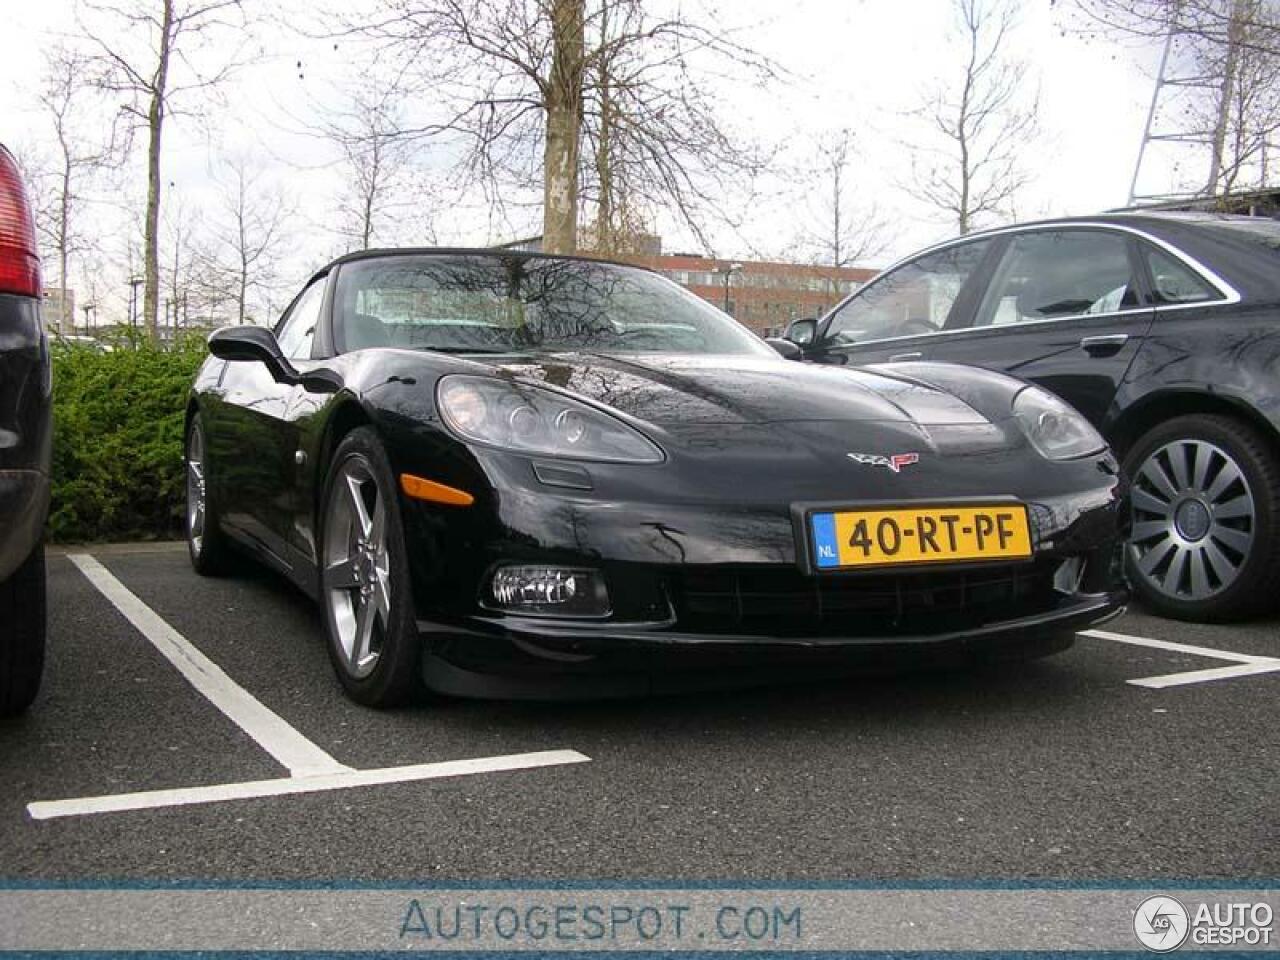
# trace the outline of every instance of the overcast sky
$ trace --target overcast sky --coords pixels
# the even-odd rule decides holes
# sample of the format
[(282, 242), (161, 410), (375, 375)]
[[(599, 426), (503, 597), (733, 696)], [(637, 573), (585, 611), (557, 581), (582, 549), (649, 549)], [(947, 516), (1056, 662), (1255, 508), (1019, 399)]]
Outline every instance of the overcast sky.
[[(881, 265), (955, 231), (911, 189), (913, 150), (921, 132), (912, 112), (939, 76), (956, 76), (962, 57), (951, 36), (953, 21), (949, 0), (720, 0), (716, 21), (785, 69), (787, 78), (764, 89), (723, 81), (719, 89), (727, 119), (740, 130), (782, 147), (777, 174), (762, 183), (743, 229), (713, 229), (714, 253), (725, 257), (781, 256), (820, 215), (816, 185), (800, 173), (816, 139), (845, 125), (856, 130), (855, 203), (875, 207), (891, 225), (886, 251), (871, 265)], [(272, 20), (257, 23), (248, 49), (262, 56), (224, 88), (222, 102), (203, 109), (201, 121), (179, 117), (167, 128), (164, 167), (170, 208), (194, 211), (215, 207), (218, 195), (210, 177), (227, 154), (249, 154), (288, 189), (298, 206), (297, 241), (283, 270), (282, 297), (341, 246), (330, 230), (340, 174), (336, 158), (321, 142), (302, 133), (317, 106), (333, 99), (335, 86), (366, 69), (360, 46), (310, 40)], [(1125, 204), (1152, 87), (1153, 50), (1084, 39), (1063, 27), (1060, 1), (1027, 0), (1009, 51), (1032, 61), (1040, 98), (1041, 139), (1022, 148), (1032, 177), (1015, 210), (1018, 219), (1092, 212)], [(50, 131), (34, 103), (44, 49), (58, 36), (77, 32), (72, 0), (4, 1), (6, 25), (0, 36), (0, 140), (23, 151), (49, 144)], [(519, 207), (496, 219), (478, 194), (432, 217), (438, 241), (481, 245), (538, 231), (539, 214)], [(666, 250), (697, 250), (696, 242), (669, 217), (657, 214)], [(1171, 166), (1157, 155), (1142, 182), (1145, 193), (1172, 187)], [(105, 234), (129, 230), (118, 209), (99, 203), (93, 223)], [(121, 193), (138, 195), (145, 143), (138, 139), (133, 176)], [(316, 21), (301, 3), (284, 20), (296, 24)], [(98, 272), (120, 271), (121, 243)], [(448, 156), (425, 157), (426, 166), (447, 164)], [(268, 4), (244, 0), (251, 16)]]

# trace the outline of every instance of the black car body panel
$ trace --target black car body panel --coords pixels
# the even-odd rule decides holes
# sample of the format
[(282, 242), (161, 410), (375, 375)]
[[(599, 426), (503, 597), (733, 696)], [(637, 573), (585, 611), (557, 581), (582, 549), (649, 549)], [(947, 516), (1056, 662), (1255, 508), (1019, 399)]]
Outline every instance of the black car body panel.
[[(814, 344), (806, 349), (806, 359), (822, 363), (870, 364), (912, 359), (968, 364), (1000, 371), (1041, 384), (1073, 403), (1117, 446), (1123, 446), (1147, 420), (1142, 414), (1152, 402), (1180, 394), (1210, 398), (1280, 432), (1280, 252), (1213, 225), (1222, 219), (1205, 215), (1115, 214), (1026, 224), (950, 241), (944, 247), (989, 239), (995, 244), (986, 264), (976, 272), (982, 278), (941, 331), (915, 336), (893, 337), (837, 346), (826, 343), (823, 332), (846, 301), (820, 322)], [(1205, 303), (1154, 304), (1149, 271), (1135, 262), (1133, 275), (1144, 301), (1125, 310), (1017, 325), (969, 327), (1003, 244), (1018, 235), (1061, 230), (1098, 231), (1124, 237), (1131, 244), (1171, 248), (1184, 254), (1220, 291)], [(1118, 345), (1102, 343), (1091, 350), (1082, 344), (1087, 338), (1124, 338)]]
[(48, 341), (41, 324), (38, 302), (30, 297), (0, 294), (0, 581), (6, 580), (31, 553), (42, 537), (49, 499), (51, 443), (51, 379)]
[[(345, 431), (372, 424), (396, 474), (413, 474), (475, 495), (466, 509), (400, 496), (419, 626), (427, 643), (426, 680), (439, 690), (518, 696), (523, 677), (640, 675), (660, 656), (697, 660), (690, 651), (716, 649), (719, 664), (772, 654), (1024, 640), (1031, 635), (1062, 634), (1115, 615), (1125, 601), (1116, 566), (1125, 491), (1108, 452), (1050, 464), (1031, 447), (1009, 411), (1020, 382), (985, 372), (919, 363), (893, 373), (800, 366), (763, 351), (749, 356), (607, 355), (585, 349), (462, 356), (388, 346), (335, 353), (331, 290), (309, 356), (294, 361), (299, 374), (325, 370), (326, 388), (276, 382), (262, 364), (207, 359), (193, 387), (190, 411), (200, 411), (207, 436), (207, 473), (225, 530), (315, 596), (319, 596), (319, 509), (329, 460)], [(795, 509), (806, 503), (950, 502), (970, 498), (1016, 498), (1030, 504), (1035, 556), (1031, 562), (946, 565), (947, 569), (811, 574)], [(641, 433), (665, 452), (660, 463), (613, 463), (532, 455), (460, 440), (437, 410), (437, 384), (449, 374), (469, 374), (543, 386), (597, 407)], [(482, 591), (498, 563), (586, 566), (601, 572), (612, 602), (607, 617), (573, 620), (491, 610)], [(855, 463), (846, 454), (919, 451), (920, 465), (899, 474)], [(331, 287), (351, 258), (343, 258), (321, 280)]]

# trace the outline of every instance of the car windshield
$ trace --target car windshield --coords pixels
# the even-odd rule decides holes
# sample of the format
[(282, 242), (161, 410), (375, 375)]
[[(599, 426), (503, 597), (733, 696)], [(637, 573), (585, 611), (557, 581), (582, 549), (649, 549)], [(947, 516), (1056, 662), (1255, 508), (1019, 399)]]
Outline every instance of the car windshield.
[(608, 353), (739, 354), (776, 356), (771, 348), (716, 308), (670, 281), (648, 271), (592, 261), (509, 255), (431, 255), (383, 256), (349, 262), (340, 267), (335, 314), (339, 346), (345, 351), (382, 346), (435, 350), (458, 353), (586, 351)]

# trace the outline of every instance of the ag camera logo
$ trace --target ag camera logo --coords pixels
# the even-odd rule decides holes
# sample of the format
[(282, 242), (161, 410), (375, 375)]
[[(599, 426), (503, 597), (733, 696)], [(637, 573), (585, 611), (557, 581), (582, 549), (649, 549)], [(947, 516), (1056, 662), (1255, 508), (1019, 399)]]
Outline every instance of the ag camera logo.
[(1144, 900), (1135, 911), (1133, 925), (1136, 937), (1143, 946), (1155, 952), (1167, 952), (1177, 949), (1186, 940), (1190, 925), (1190, 917), (1185, 907), (1175, 898), (1158, 894)]
[(1175, 950), (1188, 940), (1198, 946), (1270, 946), (1275, 912), (1268, 902), (1199, 903), (1193, 916), (1181, 902), (1171, 896), (1157, 895), (1144, 900), (1135, 911), (1133, 919), (1134, 933), (1141, 944), (1149, 950), (1162, 953)]

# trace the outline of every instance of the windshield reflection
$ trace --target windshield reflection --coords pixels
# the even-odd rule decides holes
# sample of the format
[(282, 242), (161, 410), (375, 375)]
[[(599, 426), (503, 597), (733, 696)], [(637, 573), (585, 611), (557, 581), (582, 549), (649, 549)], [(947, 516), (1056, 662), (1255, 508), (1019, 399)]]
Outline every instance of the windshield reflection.
[(375, 347), (398, 347), (460, 353), (511, 353), (577, 351), (608, 353), (733, 354), (772, 356), (773, 350), (726, 315), (685, 289), (649, 271), (593, 261), (549, 258), (520, 254), (420, 254), (370, 258), (341, 265), (335, 308), (335, 332), (339, 348), (346, 351)]

